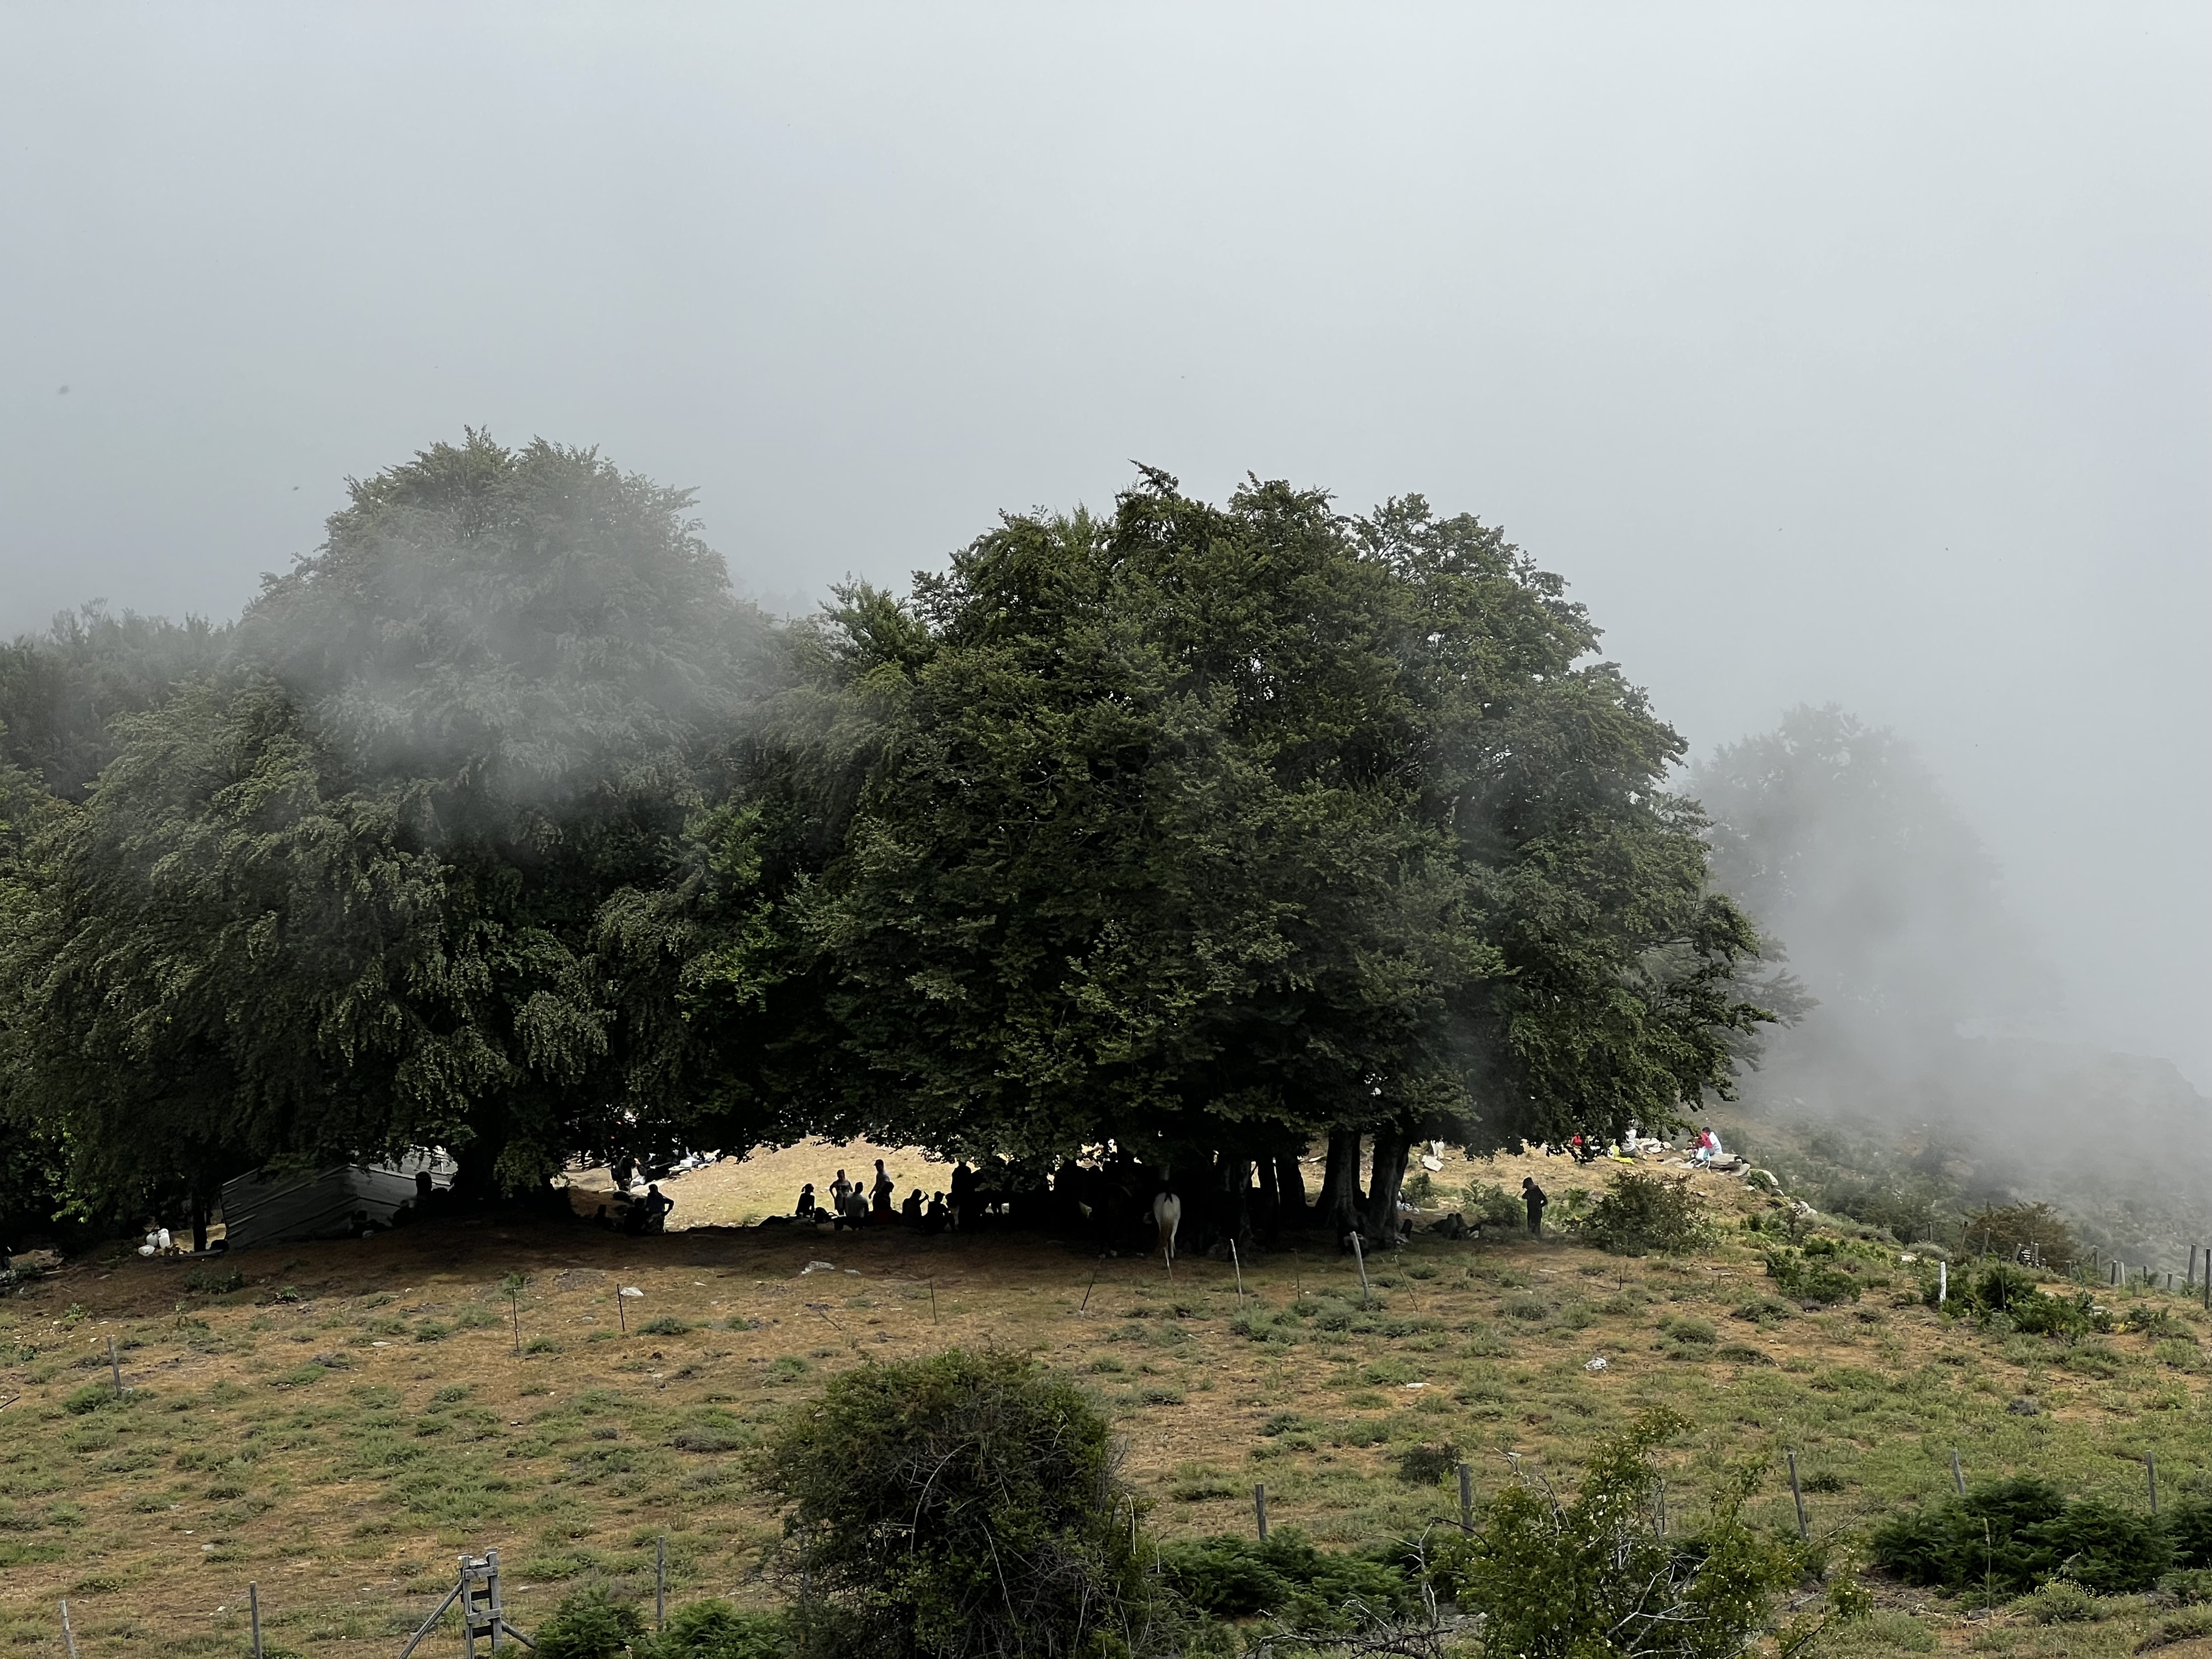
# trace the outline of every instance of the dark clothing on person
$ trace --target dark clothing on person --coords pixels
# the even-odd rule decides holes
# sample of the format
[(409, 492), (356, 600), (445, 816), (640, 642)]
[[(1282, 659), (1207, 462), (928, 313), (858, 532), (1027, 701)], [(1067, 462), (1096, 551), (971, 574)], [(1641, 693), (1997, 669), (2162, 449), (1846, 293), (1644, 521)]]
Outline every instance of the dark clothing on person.
[(1525, 1178), (1522, 1186), (1528, 1233), (1536, 1237), (1541, 1237), (1542, 1216), (1548, 1201), (1547, 1194), (1530, 1178)]
[(801, 1221), (810, 1221), (817, 1218), (817, 1206), (811, 1182), (803, 1187), (798, 1200), (794, 1212), (795, 1218)]
[(921, 1189), (917, 1188), (913, 1190), (901, 1206), (901, 1216), (909, 1224), (920, 1224), (923, 1218), (924, 1196)]

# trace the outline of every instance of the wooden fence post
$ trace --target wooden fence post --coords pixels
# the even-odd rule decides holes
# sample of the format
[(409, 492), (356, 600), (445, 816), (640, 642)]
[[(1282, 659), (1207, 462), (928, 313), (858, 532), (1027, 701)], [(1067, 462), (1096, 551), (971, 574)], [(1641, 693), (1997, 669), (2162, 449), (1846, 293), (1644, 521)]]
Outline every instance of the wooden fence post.
[(1462, 1461), (1457, 1465), (1461, 1524), (1463, 1535), (1471, 1534), (1473, 1504), (1471, 1470), (1469, 1464)]
[(1959, 1495), (1965, 1496), (1966, 1489), (1958, 1450), (1954, 1446), (1951, 1452), (1951, 1462), (1955, 1490)]
[(249, 1582), (249, 1595), (252, 1652), (254, 1659), (263, 1659), (263, 1650), (258, 1590), (258, 1583)]
[(1264, 1484), (1255, 1484), (1253, 1491), (1258, 1540), (1264, 1543), (1268, 1537), (1268, 1520), (1267, 1501), (1267, 1490)]
[(1796, 1454), (1791, 1450), (1787, 1453), (1790, 1480), (1796, 1510), (1797, 1526), (1802, 1541), (1808, 1541), (1809, 1533), (1799, 1479)]

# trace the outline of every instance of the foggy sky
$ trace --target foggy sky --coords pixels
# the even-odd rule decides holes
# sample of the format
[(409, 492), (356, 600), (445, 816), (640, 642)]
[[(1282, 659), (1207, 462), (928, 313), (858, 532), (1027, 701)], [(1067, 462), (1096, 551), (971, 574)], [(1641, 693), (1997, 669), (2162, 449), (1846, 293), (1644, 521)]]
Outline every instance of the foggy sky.
[(477, 423), (503, 439), (596, 443), (623, 466), (697, 488), (707, 533), (754, 594), (796, 604), (848, 571), (896, 584), (1013, 508), (1106, 505), (1140, 459), (1218, 496), (1248, 471), (1332, 487), (1352, 510), (1407, 489), (1498, 524), (1591, 605), (1617, 656), (1699, 751), (1771, 725), (1792, 703), (1835, 702), (1915, 741), (2008, 872), (2012, 896), (2067, 986), (2066, 1033), (2171, 1057), (2212, 1086), (2207, 618), (2211, 618), (2212, 7), (2185, 5), (1518, 6), (228, 7), (188, 7), (12, 6), (0, 12), (0, 634), (92, 597), (147, 611), (234, 616), (264, 572), (314, 546), (343, 483)]

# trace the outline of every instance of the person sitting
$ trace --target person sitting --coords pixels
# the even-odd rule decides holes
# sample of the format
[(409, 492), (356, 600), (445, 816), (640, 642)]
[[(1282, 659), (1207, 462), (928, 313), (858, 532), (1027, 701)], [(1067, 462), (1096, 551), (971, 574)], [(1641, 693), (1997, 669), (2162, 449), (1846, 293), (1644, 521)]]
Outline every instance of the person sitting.
[(951, 1220), (944, 1193), (940, 1191), (932, 1195), (923, 1218), (923, 1228), (926, 1233), (933, 1235), (944, 1231)]
[(817, 1207), (812, 1182), (803, 1184), (794, 1211), (795, 1219), (803, 1222), (814, 1221), (817, 1216)]
[(901, 1217), (907, 1224), (919, 1226), (923, 1220), (924, 1195), (921, 1188), (915, 1188), (909, 1194), (900, 1207)]

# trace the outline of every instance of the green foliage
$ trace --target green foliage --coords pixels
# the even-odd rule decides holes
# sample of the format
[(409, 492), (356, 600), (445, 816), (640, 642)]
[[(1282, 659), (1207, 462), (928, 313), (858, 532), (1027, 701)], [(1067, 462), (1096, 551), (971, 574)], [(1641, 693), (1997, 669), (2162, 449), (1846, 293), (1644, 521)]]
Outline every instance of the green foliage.
[(71, 1392), (63, 1401), (65, 1410), (72, 1415), (87, 1415), (119, 1403), (120, 1400), (109, 1382), (86, 1383)]
[(1680, 744), (1610, 665), (1577, 666), (1596, 635), (1559, 583), (1473, 518), (1438, 520), (1415, 497), (1346, 521), (1322, 493), (1256, 483), (1214, 507), (1150, 471), (1106, 519), (1012, 517), (918, 584), (910, 605), (854, 589), (821, 635), (820, 674), (857, 810), (809, 897), (805, 919), (839, 1033), (809, 1091), (847, 1104), (848, 1127), (940, 1147), (1050, 1152), (1093, 1142), (1270, 1145), (1334, 1126), (1502, 1138), (1660, 1121), (1730, 1078), (1723, 1036), (1765, 1018), (1729, 990), (1734, 963), (1757, 946), (1741, 915), (1705, 891), (1697, 815), (1661, 787)]
[(1875, 1564), (1910, 1583), (2008, 1595), (2031, 1590), (2059, 1574), (2093, 1593), (2109, 1594), (2148, 1588), (2172, 1564), (2172, 1546), (2166, 1530), (2152, 1519), (2094, 1499), (2069, 1500), (2057, 1486), (2039, 1479), (2022, 1478), (1976, 1487), (1966, 1495), (1894, 1517), (1873, 1533), (1869, 1547)]
[(1827, 1266), (1796, 1249), (1771, 1251), (1765, 1257), (1765, 1270), (1782, 1294), (1806, 1306), (1823, 1306), (1859, 1299), (1863, 1288), (1857, 1278), (1842, 1268)]
[(1462, 1194), (1462, 1213), (1465, 1219), (1494, 1228), (1509, 1229), (1522, 1225), (1526, 1218), (1523, 1200), (1498, 1183), (1470, 1181)]
[[(1977, 1273), (1961, 1273), (1954, 1279), (1945, 1309), (1954, 1315), (1975, 1316), (2002, 1316), (2023, 1334), (2075, 1337), (2100, 1328), (2110, 1330), (2110, 1318), (2100, 1316), (2088, 1293), (2045, 1295), (2036, 1276), (2005, 1262), (1994, 1262)], [(1934, 1306), (1936, 1289), (1931, 1283), (1923, 1291), (1923, 1300)]]
[(741, 1610), (726, 1601), (708, 1599), (682, 1606), (670, 1613), (665, 1629), (636, 1649), (640, 1659), (783, 1659), (797, 1651), (785, 1615)]
[(1131, 1518), (1138, 1502), (1118, 1479), (1109, 1425), (1079, 1386), (1018, 1355), (953, 1350), (925, 1359), (864, 1364), (832, 1378), (813, 1405), (793, 1411), (757, 1461), (763, 1486), (786, 1505), (786, 1557), (808, 1597), (797, 1613), (809, 1628), (836, 1632), (837, 1651), (895, 1656), (945, 1656), (1025, 1651), (1036, 1656), (1133, 1656), (1158, 1651), (1168, 1631), (1150, 1576), (1151, 1547)]
[(1686, 1178), (1674, 1180), (1635, 1171), (1622, 1171), (1577, 1223), (1583, 1237), (1608, 1253), (1638, 1256), (1651, 1253), (1680, 1254), (1710, 1244), (1715, 1231), (1705, 1204), (1690, 1190)]
[(1401, 1562), (1386, 1553), (1340, 1553), (1319, 1551), (1293, 1528), (1279, 1528), (1263, 1543), (1222, 1534), (1164, 1546), (1159, 1559), (1168, 1583), (1189, 1605), (1220, 1619), (1242, 1619), (1264, 1614), (1279, 1615), (1288, 1628), (1304, 1637), (1347, 1633), (1364, 1622), (1411, 1611), (1418, 1602), (1418, 1591)]
[[(1534, 1659), (1581, 1659), (1587, 1655), (1668, 1655), (1686, 1659), (1734, 1659), (1755, 1634), (1771, 1626), (1777, 1598), (1809, 1574), (1814, 1560), (1809, 1547), (1752, 1528), (1741, 1512), (1757, 1484), (1755, 1472), (1743, 1471), (1723, 1486), (1702, 1528), (1662, 1538), (1656, 1528), (1658, 1475), (1651, 1454), (1686, 1425), (1664, 1411), (1649, 1413), (1626, 1433), (1599, 1442), (1585, 1467), (1583, 1485), (1571, 1501), (1528, 1478), (1493, 1499), (1477, 1533), (1467, 1541), (1448, 1537), (1437, 1551), (1438, 1577), (1456, 1589), (1458, 1604), (1485, 1617), (1485, 1650)], [(1795, 1620), (1773, 1632), (1778, 1653), (1801, 1653), (1819, 1632), (1819, 1618)], [(1844, 1579), (1830, 1592), (1831, 1610), (1846, 1613), (1856, 1607), (1856, 1588)]]
[(625, 1659), (647, 1632), (644, 1619), (634, 1607), (614, 1601), (605, 1589), (593, 1586), (563, 1598), (552, 1617), (541, 1625), (534, 1637), (538, 1659)]
[(679, 880), (680, 831), (713, 788), (756, 666), (757, 623), (687, 518), (688, 497), (543, 441), (510, 452), (475, 434), (354, 485), (321, 550), (269, 584), (232, 633), (222, 662), (113, 726), (116, 750), (83, 805), (41, 830), (3, 896), (10, 923), (0, 934), (0, 1114), (58, 1130), (70, 1152), (69, 1185), (83, 1198), (150, 1202), (179, 1182), (204, 1198), (216, 1180), (278, 1158), (311, 1164), (439, 1143), (457, 1150), (467, 1190), (538, 1184), (574, 1151), (644, 1150), (672, 1139), (701, 1091), (681, 1080), (699, 1042), (672, 1010), (622, 1006), (633, 981), (608, 972), (601, 912), (627, 892)]

